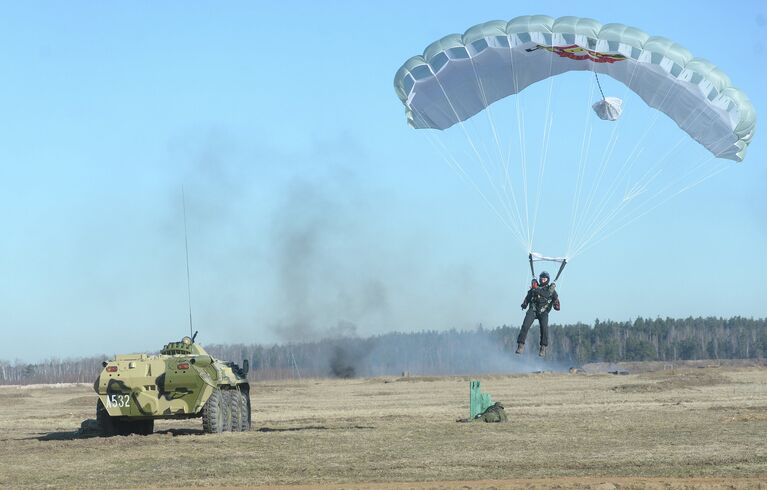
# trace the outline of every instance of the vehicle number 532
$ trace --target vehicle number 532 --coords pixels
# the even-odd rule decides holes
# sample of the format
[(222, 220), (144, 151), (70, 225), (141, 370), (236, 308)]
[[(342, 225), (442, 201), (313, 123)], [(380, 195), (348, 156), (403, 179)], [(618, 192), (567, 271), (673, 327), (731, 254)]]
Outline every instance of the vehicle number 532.
[(125, 394), (125, 395), (112, 394), (106, 396), (107, 403), (107, 407), (120, 407), (118, 408), (130, 407), (130, 395)]

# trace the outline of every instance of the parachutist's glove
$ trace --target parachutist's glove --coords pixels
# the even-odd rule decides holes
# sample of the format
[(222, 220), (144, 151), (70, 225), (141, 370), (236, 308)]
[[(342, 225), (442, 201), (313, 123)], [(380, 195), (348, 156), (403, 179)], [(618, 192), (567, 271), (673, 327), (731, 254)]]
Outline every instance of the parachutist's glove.
[(561, 307), (559, 299), (557, 299), (553, 302), (553, 306), (554, 310), (559, 311), (560, 311), (560, 307)]
[(521, 305), (521, 309), (523, 309), (523, 310), (527, 308), (527, 304), (526, 303), (522, 303)]

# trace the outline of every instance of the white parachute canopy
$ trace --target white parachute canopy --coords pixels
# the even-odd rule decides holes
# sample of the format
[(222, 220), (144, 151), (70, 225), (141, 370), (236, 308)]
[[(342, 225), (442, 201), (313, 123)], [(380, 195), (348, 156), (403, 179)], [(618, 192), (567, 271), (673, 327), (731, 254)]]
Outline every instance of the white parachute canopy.
[(496, 101), (521, 91), (536, 82), (571, 71), (589, 71), (610, 76), (637, 94), (650, 106), (663, 112), (694, 139), (718, 157), (741, 161), (753, 134), (756, 117), (754, 109), (745, 94), (733, 87), (729, 77), (707, 60), (693, 57), (689, 51), (669, 39), (651, 36), (638, 29), (620, 24), (602, 24), (592, 19), (573, 17), (552, 18), (547, 16), (520, 16), (510, 21), (492, 21), (472, 27), (463, 35), (446, 36), (428, 46), (423, 55), (410, 58), (397, 72), (394, 83), (398, 96), (405, 106), (409, 122), (415, 128), (446, 129), (477, 114)]

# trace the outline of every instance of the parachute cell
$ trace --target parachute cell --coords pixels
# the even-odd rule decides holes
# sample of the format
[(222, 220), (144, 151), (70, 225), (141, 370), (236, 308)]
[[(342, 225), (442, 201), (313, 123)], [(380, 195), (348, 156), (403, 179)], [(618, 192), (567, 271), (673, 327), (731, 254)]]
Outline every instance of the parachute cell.
[[(539, 15), (517, 17), (508, 22), (494, 21), (472, 27), (463, 35), (450, 35), (428, 46), (423, 55), (410, 58), (397, 72), (394, 83), (397, 94), (405, 107), (409, 124), (416, 128), (446, 129), (475, 115), (494, 102), (523, 90), (535, 82), (570, 71), (588, 70), (614, 78), (639, 95), (648, 105), (665, 113), (683, 130), (717, 157), (741, 161), (752, 138), (756, 120), (754, 108), (744, 93), (731, 86), (730, 79), (710, 62), (692, 56), (687, 50), (668, 39), (650, 36), (640, 30), (620, 24), (602, 24), (592, 19), (573, 17), (553, 18)], [(621, 115), (620, 100), (607, 97), (593, 107), (601, 119), (615, 120)]]

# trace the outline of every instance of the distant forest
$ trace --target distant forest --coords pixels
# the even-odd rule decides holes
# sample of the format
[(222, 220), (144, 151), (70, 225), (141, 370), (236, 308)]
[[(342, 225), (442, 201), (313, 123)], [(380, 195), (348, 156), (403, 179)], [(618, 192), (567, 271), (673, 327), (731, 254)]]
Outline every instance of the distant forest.
[[(391, 333), (369, 337), (341, 337), (308, 342), (264, 346), (259, 344), (203, 345), (213, 356), (241, 364), (243, 359), (249, 359), (251, 378), (259, 380), (313, 377), (356, 377), (360, 376), (470, 374), (560, 369), (592, 362), (642, 361), (672, 361), (702, 359), (754, 359), (767, 357), (767, 319), (734, 318), (638, 319), (632, 322), (597, 321), (593, 324), (553, 325), (550, 329), (550, 346), (545, 362), (536, 357), (539, 332), (536, 324), (529, 335), (525, 356), (514, 356), (518, 327), (503, 326), (490, 329), (480, 327), (467, 331), (425, 331), (413, 333)], [(106, 356), (72, 359), (51, 359), (36, 363), (0, 361), (0, 384), (20, 384), (94, 381)]]

